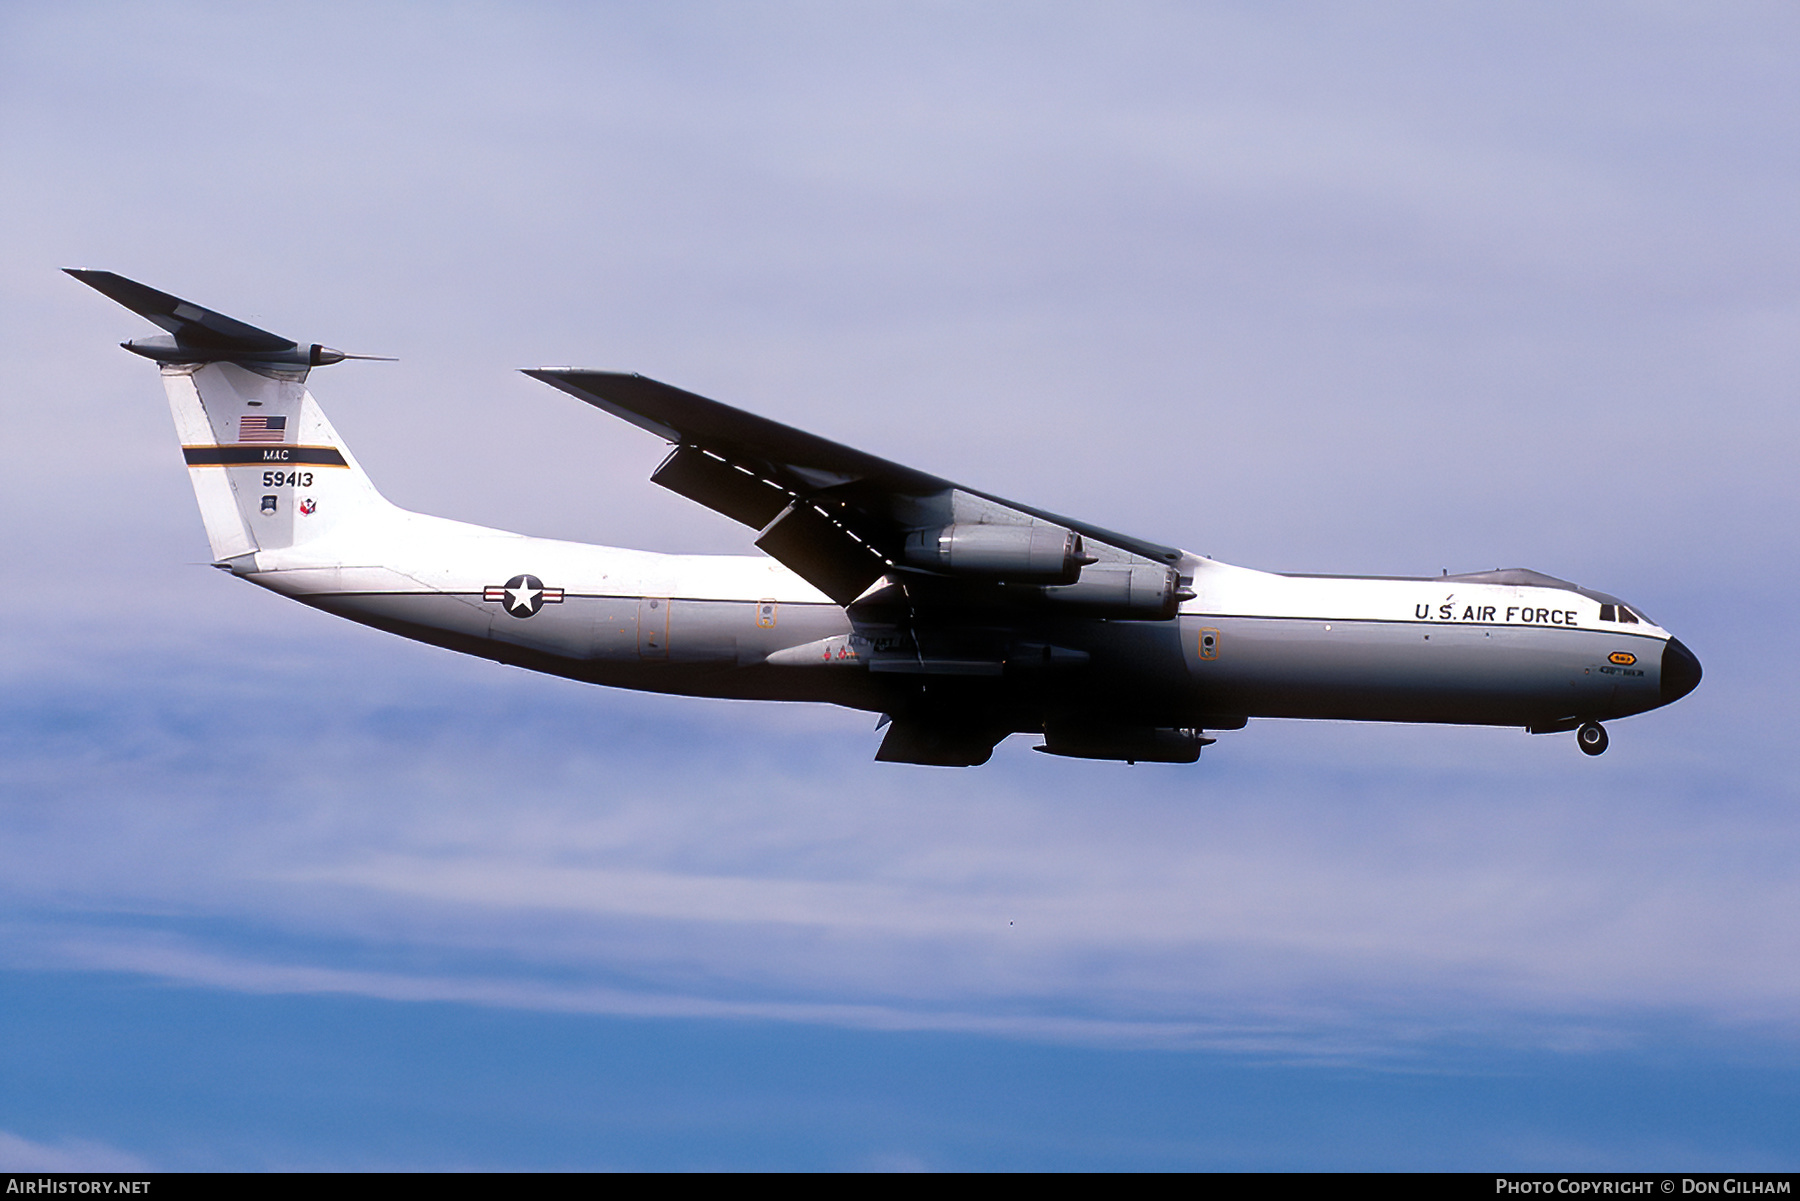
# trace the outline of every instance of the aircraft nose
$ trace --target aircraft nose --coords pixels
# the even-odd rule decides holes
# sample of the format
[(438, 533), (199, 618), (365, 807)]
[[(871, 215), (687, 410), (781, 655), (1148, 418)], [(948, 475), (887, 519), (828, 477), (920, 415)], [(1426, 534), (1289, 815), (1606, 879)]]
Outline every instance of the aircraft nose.
[(1662, 656), (1660, 673), (1661, 683), (1661, 703), (1666, 705), (1685, 696), (1695, 688), (1702, 678), (1702, 669), (1699, 660), (1679, 639), (1671, 637), (1665, 646)]

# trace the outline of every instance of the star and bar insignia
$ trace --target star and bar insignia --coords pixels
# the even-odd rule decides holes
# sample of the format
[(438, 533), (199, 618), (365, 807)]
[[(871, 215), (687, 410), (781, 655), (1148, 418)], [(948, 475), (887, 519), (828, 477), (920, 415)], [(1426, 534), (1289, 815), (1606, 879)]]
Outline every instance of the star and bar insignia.
[(504, 585), (486, 586), (483, 595), (485, 601), (503, 603), (506, 612), (517, 618), (528, 618), (539, 612), (545, 603), (563, 603), (565, 590), (558, 588), (545, 588), (538, 577), (526, 573), (512, 577)]

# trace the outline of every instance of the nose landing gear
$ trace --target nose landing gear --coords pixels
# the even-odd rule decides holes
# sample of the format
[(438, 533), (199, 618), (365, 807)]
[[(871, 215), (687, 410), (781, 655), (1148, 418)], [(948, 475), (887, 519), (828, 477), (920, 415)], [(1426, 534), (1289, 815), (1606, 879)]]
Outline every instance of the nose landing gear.
[(1602, 726), (1594, 722), (1588, 722), (1579, 727), (1576, 735), (1579, 748), (1587, 755), (1598, 756), (1606, 751), (1609, 741), (1607, 733)]

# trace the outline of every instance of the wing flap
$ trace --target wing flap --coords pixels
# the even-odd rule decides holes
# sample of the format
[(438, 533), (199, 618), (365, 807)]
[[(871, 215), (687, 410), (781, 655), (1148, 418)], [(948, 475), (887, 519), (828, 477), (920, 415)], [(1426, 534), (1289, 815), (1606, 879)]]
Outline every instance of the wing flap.
[(651, 477), (652, 482), (754, 529), (762, 530), (782, 512), (792, 500), (791, 495), (760, 475), (735, 466), (692, 445), (681, 445), (674, 450)]
[(887, 571), (888, 563), (845, 527), (808, 501), (795, 501), (756, 539), (756, 545), (841, 605), (850, 605)]

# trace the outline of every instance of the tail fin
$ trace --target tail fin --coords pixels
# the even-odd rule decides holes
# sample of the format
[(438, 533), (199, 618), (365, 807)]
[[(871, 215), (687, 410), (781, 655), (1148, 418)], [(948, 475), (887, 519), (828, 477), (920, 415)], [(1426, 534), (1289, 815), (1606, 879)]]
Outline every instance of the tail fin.
[(310, 367), (354, 357), (317, 345), (305, 346), (110, 273), (70, 269), (70, 274), (167, 330), (171, 336), (124, 343), (125, 348), (158, 361), (215, 561), (223, 565), (260, 551), (277, 551), (317, 541), (352, 523), (391, 512), (304, 386)]
[(300, 379), (256, 372), (231, 362), (164, 366), (164, 383), (215, 560), (222, 563), (254, 552), (280, 550), (316, 541), (359, 519), (377, 516), (389, 508), (348, 450)]

